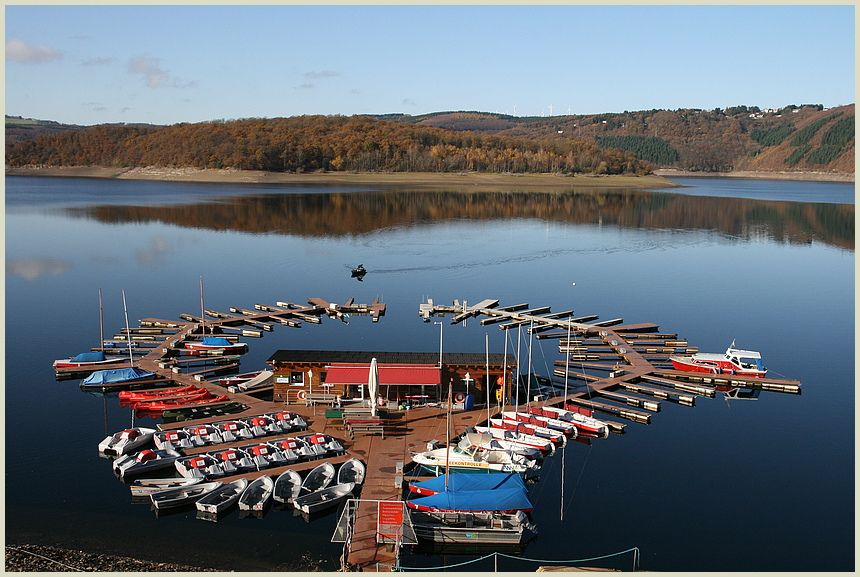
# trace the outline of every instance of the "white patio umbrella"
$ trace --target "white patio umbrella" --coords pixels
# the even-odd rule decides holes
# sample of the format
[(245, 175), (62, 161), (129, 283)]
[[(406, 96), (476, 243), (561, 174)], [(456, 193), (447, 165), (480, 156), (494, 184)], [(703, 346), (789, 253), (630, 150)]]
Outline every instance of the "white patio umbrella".
[(371, 405), (371, 414), (375, 417), (377, 413), (376, 404), (377, 406), (376, 399), (378, 393), (379, 383), (379, 379), (377, 359), (375, 357), (371, 359), (369, 371), (368, 384), (368, 389)]

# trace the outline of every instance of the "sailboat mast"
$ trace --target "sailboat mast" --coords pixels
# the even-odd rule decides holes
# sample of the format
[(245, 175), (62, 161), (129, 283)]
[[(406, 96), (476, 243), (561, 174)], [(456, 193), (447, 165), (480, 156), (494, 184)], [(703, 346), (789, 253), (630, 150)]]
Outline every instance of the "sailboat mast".
[(122, 292), (124, 312), (126, 324), (126, 338), (128, 342), (129, 356), (129, 362), (132, 367), (134, 363), (131, 342), (131, 337), (127, 309), (125, 293), (123, 287)]
[(491, 402), (490, 391), (490, 383), (489, 360), (489, 352), (488, 337), (488, 333), (485, 333), (486, 366), (486, 379), (485, 383), (486, 391), (487, 415), (487, 424), (489, 427), (490, 411)]
[(99, 287), (98, 291), (99, 299), (99, 315), (100, 337), (100, 348), (104, 351), (104, 341), (103, 318), (102, 293), (101, 289)]
[(205, 311), (203, 291), (203, 286), (202, 275), (200, 278), (200, 291), (201, 313), (201, 324), (202, 336), (206, 337), (205, 336)]
[(448, 408), (446, 423), (446, 450), (445, 473), (445, 490), (447, 493), (448, 487), (448, 483), (450, 475), (449, 458), (450, 452), (451, 428), (452, 389), (453, 377), (449, 382), (448, 400), (447, 404)]

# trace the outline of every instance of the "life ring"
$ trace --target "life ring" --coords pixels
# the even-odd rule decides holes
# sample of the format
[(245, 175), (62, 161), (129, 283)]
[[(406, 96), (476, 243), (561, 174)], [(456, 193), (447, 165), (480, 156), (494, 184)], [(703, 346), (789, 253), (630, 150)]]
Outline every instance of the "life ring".
[(298, 399), (305, 401), (307, 397), (307, 391), (305, 390), (298, 390), (297, 395)]
[(466, 395), (463, 393), (455, 393), (454, 398), (455, 402), (460, 403), (464, 403), (466, 399)]

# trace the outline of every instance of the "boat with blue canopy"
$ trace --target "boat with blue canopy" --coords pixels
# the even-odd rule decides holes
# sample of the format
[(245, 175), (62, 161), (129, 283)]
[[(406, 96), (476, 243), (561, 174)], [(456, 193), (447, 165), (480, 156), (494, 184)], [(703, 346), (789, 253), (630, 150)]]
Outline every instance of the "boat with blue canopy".
[(462, 491), (492, 490), (510, 488), (516, 488), (526, 492), (526, 486), (521, 476), (515, 473), (503, 474), (489, 474), (451, 473), (437, 476), (423, 481), (411, 482), (409, 486), (409, 491), (422, 495), (433, 495), (447, 491), (457, 492)]
[(128, 368), (98, 370), (94, 372), (81, 382), (81, 388), (96, 388), (104, 390), (110, 388), (121, 387), (133, 383), (147, 382), (162, 378), (154, 373), (145, 371), (136, 367), (126, 367)]

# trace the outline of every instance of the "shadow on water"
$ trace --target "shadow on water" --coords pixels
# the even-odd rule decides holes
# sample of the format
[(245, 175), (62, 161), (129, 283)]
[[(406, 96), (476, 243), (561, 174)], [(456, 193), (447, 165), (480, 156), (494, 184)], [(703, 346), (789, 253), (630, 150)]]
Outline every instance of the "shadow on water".
[(561, 193), (465, 193), (404, 191), (313, 194), (264, 194), (223, 197), (214, 202), (162, 205), (102, 205), (62, 209), (65, 214), (111, 224), (156, 222), (210, 230), (295, 235), (306, 237), (334, 237), (364, 235), (385, 229), (420, 227), (444, 221), (538, 219), (550, 222), (596, 225), (624, 229), (664, 230), (708, 230), (739, 239), (767, 238), (793, 244), (807, 244), (815, 241), (854, 250), (854, 205), (811, 203), (697, 196), (634, 190), (596, 190)]

